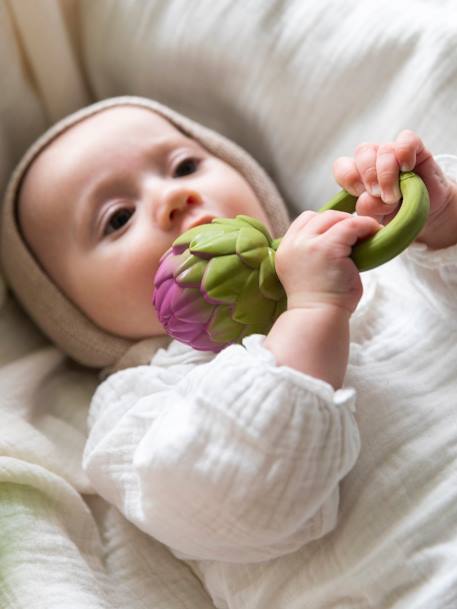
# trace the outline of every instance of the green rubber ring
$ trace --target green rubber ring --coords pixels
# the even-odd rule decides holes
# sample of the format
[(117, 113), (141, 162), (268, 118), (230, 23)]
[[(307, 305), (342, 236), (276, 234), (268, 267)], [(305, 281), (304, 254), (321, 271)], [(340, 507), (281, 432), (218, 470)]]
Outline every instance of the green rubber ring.
[[(394, 258), (412, 243), (424, 227), (429, 211), (429, 197), (427, 189), (421, 178), (413, 172), (405, 172), (400, 174), (400, 189), (402, 196), (402, 203), (396, 215), (387, 225), (372, 236), (357, 243), (352, 250), (351, 257), (358, 268), (360, 272), (372, 269)], [(346, 191), (342, 190), (318, 211), (332, 210), (332, 209), (351, 213), (355, 211), (357, 197), (350, 194)]]

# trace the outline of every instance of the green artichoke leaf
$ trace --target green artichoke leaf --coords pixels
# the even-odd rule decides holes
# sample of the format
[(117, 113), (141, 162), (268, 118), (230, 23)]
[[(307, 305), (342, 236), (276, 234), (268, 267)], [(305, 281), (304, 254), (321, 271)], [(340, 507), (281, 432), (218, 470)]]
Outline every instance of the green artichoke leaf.
[(187, 248), (181, 255), (182, 261), (179, 265), (174, 274), (176, 280), (179, 285), (190, 286), (199, 286), (201, 282), (207, 265), (207, 261), (197, 256), (192, 255)]
[(268, 247), (268, 251), (261, 262), (259, 276), (259, 287), (262, 293), (266, 297), (276, 301), (285, 297), (285, 291), (277, 275), (275, 268), (275, 251)]
[(220, 256), (210, 259), (207, 265), (202, 282), (202, 286), (204, 290), (210, 298), (228, 304), (233, 303), (237, 300), (238, 296), (246, 281), (251, 271), (235, 253), (231, 255)]
[(201, 224), (189, 229), (183, 233), (173, 242), (173, 246), (188, 246), (194, 241), (198, 242), (201, 236), (204, 238), (206, 234), (222, 234), (233, 229), (221, 225), (215, 226), (214, 220), (212, 223)]
[(199, 235), (198, 239), (192, 240), (189, 248), (192, 254), (196, 254), (206, 258), (214, 256), (222, 256), (234, 253), (236, 249), (237, 235), (237, 231), (220, 233), (215, 231), (214, 233), (207, 232), (205, 235)]
[(240, 229), (237, 234), (236, 247), (236, 252), (243, 260), (247, 265), (255, 269), (259, 267), (263, 259), (267, 254), (269, 244), (264, 234), (256, 229), (249, 226)]
[(238, 323), (232, 319), (232, 306), (228, 305), (220, 305), (215, 307), (214, 313), (207, 327), (208, 334), (213, 341), (222, 344), (230, 342), (237, 342), (238, 339), (244, 328), (242, 324)]
[(259, 289), (259, 273), (256, 271), (251, 271), (243, 287), (235, 304), (233, 315), (233, 319), (238, 322), (245, 324), (254, 324), (262, 326), (270, 324), (276, 307), (276, 302), (272, 300), (264, 298)]
[(240, 222), (236, 219), (239, 217), (233, 218), (228, 218), (218, 217), (214, 219), (213, 219), (212, 223), (219, 226), (223, 226), (229, 229), (230, 230), (238, 230), (240, 227)]
[(268, 230), (263, 223), (259, 220), (255, 218), (249, 216), (243, 215), (237, 215), (235, 219), (242, 224), (250, 226), (260, 232), (262, 232), (270, 245), (272, 238)]
[(267, 335), (273, 324), (269, 322), (266, 324), (262, 324), (258, 323), (245, 325), (243, 331), (238, 340), (239, 340), (240, 344), (244, 338), (252, 334), (262, 334)]
[(277, 301), (275, 311), (273, 317), (273, 324), (281, 314), (287, 310), (287, 298), (288, 297), (284, 296), (285, 297)]
[(256, 321), (256, 323), (250, 324), (245, 325), (243, 331), (238, 340), (241, 344), (243, 338), (252, 334), (268, 334), (268, 333), (276, 320), (287, 308), (287, 300), (288, 299), (284, 298), (276, 302), (275, 310), (271, 318), (265, 323), (261, 323)]

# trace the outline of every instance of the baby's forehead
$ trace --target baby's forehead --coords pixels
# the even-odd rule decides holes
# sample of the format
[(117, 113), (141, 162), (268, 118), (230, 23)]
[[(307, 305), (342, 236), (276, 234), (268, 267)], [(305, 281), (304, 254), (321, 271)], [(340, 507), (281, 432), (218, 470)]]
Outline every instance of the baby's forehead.
[(85, 117), (61, 133), (47, 144), (34, 159), (29, 166), (22, 181), (19, 200), (31, 189), (36, 189), (39, 185), (41, 177), (49, 173), (49, 167), (58, 168), (61, 173), (65, 175), (65, 164), (72, 165), (75, 157), (83, 153), (84, 148), (89, 142), (102, 148), (106, 144), (116, 144), (120, 147), (128, 143), (136, 142), (139, 144), (146, 139), (153, 141), (163, 138), (180, 138), (194, 141), (165, 118), (153, 111), (142, 107), (125, 105), (106, 109), (93, 115)]
[(135, 137), (139, 141), (147, 137), (154, 138), (169, 136), (188, 138), (181, 130), (176, 127), (167, 119), (152, 110), (140, 107), (127, 105), (109, 108), (90, 116), (84, 118), (73, 125), (69, 129), (64, 131), (55, 139), (50, 142), (42, 152), (44, 156), (51, 153), (58, 154), (62, 148), (81, 145), (88, 140), (93, 140), (103, 142), (103, 140), (115, 140), (122, 137), (125, 142), (131, 142)]
[(120, 105), (109, 108), (106, 108), (101, 111), (86, 117), (74, 125), (87, 128), (100, 127), (107, 126), (111, 128), (124, 125), (130, 127), (139, 125), (169, 132), (182, 133), (177, 127), (172, 124), (169, 120), (153, 110), (139, 106), (131, 105)]

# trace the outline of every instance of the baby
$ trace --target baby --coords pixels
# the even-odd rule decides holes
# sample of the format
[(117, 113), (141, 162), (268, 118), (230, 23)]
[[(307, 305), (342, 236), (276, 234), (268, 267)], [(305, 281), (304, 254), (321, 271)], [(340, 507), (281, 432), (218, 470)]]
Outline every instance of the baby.
[[(341, 157), (334, 162), (335, 179), (344, 188), (358, 197), (357, 213), (304, 211), (288, 227), (285, 207), (268, 177), (247, 154), (225, 139), (156, 103), (138, 98), (116, 98), (82, 110), (48, 132), (26, 156), (12, 180), (5, 202), (2, 242), (4, 271), (19, 300), (49, 337), (81, 363), (105, 369), (105, 377), (92, 400), (83, 466), (97, 492), (116, 506), (133, 523), (169, 547), (178, 558), (185, 560), (204, 584), (217, 607), (387, 607), (392, 594), (407, 598), (405, 583), (414, 580), (421, 561), (413, 554), (408, 562), (397, 548), (411, 541), (411, 514), (425, 485), (443, 470), (438, 456), (418, 443), (442, 419), (453, 415), (447, 405), (457, 393), (456, 371), (435, 364), (441, 358), (456, 358), (457, 328), (448, 319), (456, 307), (457, 249), (457, 183), (448, 178), (415, 132), (405, 130), (391, 144), (360, 144), (353, 157)], [(161, 256), (182, 231), (217, 217), (232, 217), (240, 213), (264, 221), (275, 237), (285, 233), (276, 255), (276, 270), (288, 296), (288, 305), (267, 336), (254, 335), (214, 356), (166, 339), (151, 304), (152, 281)], [(394, 261), (367, 274), (364, 282), (349, 256), (354, 243), (375, 233), (396, 214), (401, 197), (398, 185), (399, 170), (418, 172), (428, 188), (431, 206), (428, 220), (416, 243)], [(426, 521), (443, 520), (432, 540), (456, 531), (455, 519), (430, 510)], [(423, 458), (424, 481), (417, 478), (417, 454)], [(400, 467), (397, 478), (385, 473)], [(419, 510), (415, 526), (424, 526)], [(342, 604), (350, 597), (355, 605)]]

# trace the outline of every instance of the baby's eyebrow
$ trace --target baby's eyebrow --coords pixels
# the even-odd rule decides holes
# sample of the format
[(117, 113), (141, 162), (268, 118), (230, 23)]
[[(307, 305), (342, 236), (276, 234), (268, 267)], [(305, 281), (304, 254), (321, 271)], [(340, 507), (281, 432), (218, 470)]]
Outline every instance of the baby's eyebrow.
[[(148, 161), (160, 166), (163, 161), (163, 155), (175, 147), (189, 145), (193, 140), (188, 139), (183, 135), (178, 136), (164, 136), (160, 138), (156, 138), (153, 143), (146, 143), (138, 150), (147, 157)], [(123, 178), (128, 176), (127, 172), (110, 169), (92, 184), (91, 188), (84, 193), (84, 197), (90, 200), (96, 199), (106, 193), (107, 189), (113, 186), (113, 182), (117, 182), (120, 184)]]

